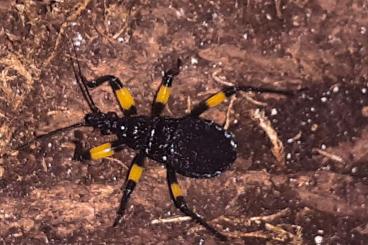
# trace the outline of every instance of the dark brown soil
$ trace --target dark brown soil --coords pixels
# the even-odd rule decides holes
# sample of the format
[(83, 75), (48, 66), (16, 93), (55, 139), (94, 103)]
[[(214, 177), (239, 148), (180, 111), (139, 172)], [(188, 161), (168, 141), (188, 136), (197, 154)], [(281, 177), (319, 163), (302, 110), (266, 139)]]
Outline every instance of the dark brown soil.
[[(189, 204), (219, 230), (230, 237), (230, 244), (317, 244), (321, 238), (324, 244), (368, 244), (368, 31), (367, 4), (366, 0), (226, 1), (94, 1), (2, 0), (0, 9), (0, 180), (0, 240), (5, 244), (220, 244), (218, 240), (200, 226), (190, 221), (161, 222), (183, 215), (174, 208), (168, 194), (165, 169), (152, 161), (147, 161), (147, 169), (132, 198), (122, 225), (114, 230), (111, 226), (121, 195), (121, 188), (134, 152), (129, 148), (103, 161), (82, 163), (72, 160), (75, 136), (80, 137), (88, 148), (110, 140), (96, 131), (82, 129), (45, 139), (17, 152), (16, 147), (37, 135), (81, 121), (88, 108), (76, 84), (69, 59), (72, 42), (76, 45), (83, 72), (89, 79), (110, 73), (120, 77), (134, 94), (140, 113), (147, 115), (162, 74), (179, 56), (185, 65), (174, 83), (173, 94), (165, 112), (166, 116), (181, 117), (193, 105), (227, 83), (282, 88), (296, 91), (294, 96), (238, 94), (236, 99), (208, 111), (202, 116), (222, 124), (227, 121), (239, 144), (238, 159), (230, 170), (215, 178), (202, 180), (179, 177)], [(91, 92), (95, 101), (105, 111), (119, 109), (109, 87), (103, 86)], [(282, 144), (278, 151), (271, 152), (274, 146), (259, 120), (255, 119), (256, 109), (260, 110)]]

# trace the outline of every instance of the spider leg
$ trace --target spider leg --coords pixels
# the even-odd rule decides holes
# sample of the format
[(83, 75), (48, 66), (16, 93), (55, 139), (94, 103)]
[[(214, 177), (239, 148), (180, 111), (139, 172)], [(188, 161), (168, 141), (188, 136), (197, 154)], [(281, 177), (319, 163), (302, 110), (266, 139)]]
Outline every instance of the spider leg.
[(112, 75), (107, 75), (96, 78), (95, 80), (87, 81), (85, 77), (82, 78), (83, 82), (85, 83), (88, 88), (94, 88), (99, 86), (106, 82), (108, 82), (112, 89), (120, 106), (120, 107), (123, 112), (125, 116), (128, 116), (136, 114), (137, 112), (134, 99), (130, 92), (128, 88), (124, 87), (120, 79)]
[(249, 86), (229, 86), (224, 88), (220, 91), (216, 93), (215, 93), (206, 99), (202, 101), (197, 105), (193, 108), (189, 115), (192, 116), (197, 117), (204, 112), (210, 108), (214, 107), (220, 104), (225, 101), (225, 99), (233, 95), (237, 92), (239, 91), (250, 92), (267, 93), (271, 93), (284, 95), (289, 96), (293, 94), (293, 92), (291, 91), (278, 89), (268, 88), (260, 88)]
[(139, 181), (144, 169), (144, 160), (145, 156), (143, 152), (144, 151), (142, 151), (137, 154), (133, 160), (129, 170), (128, 175), (123, 192), (123, 196), (122, 196), (115, 220), (113, 224), (113, 227), (115, 227), (121, 223), (124, 213), (126, 209), (129, 198), (135, 188), (136, 185)]
[(175, 171), (171, 168), (167, 166), (167, 179), (169, 187), (171, 197), (176, 207), (177, 208), (186, 215), (189, 216), (195, 221), (203, 226), (221, 240), (226, 241), (227, 237), (219, 232), (214, 227), (209, 224), (196, 213), (189, 209), (184, 198), (180, 187), (177, 180)]
[(123, 147), (125, 143), (120, 140), (118, 140), (111, 143), (105, 143), (101, 145), (94, 147), (89, 150), (84, 150), (81, 142), (79, 141), (73, 141), (76, 145), (75, 153), (74, 154), (73, 159), (81, 161), (86, 160), (96, 160), (111, 156), (112, 155), (117, 151), (121, 150)]
[(180, 71), (181, 61), (182, 60), (178, 59), (177, 64), (177, 66), (165, 72), (164, 76), (163, 76), (161, 84), (157, 92), (154, 100), (152, 106), (151, 114), (153, 117), (158, 116), (161, 114), (164, 108), (167, 103), (171, 93), (171, 88), (174, 77), (178, 75)]

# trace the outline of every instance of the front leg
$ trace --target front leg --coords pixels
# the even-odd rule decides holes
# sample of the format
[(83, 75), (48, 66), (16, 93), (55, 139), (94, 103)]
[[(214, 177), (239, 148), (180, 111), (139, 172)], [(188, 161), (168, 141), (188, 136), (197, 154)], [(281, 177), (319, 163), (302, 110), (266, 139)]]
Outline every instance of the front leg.
[(119, 105), (125, 116), (129, 116), (137, 114), (137, 110), (135, 104), (134, 98), (127, 87), (126, 88), (120, 80), (120, 79), (112, 75), (107, 75), (96, 78), (95, 80), (87, 81), (83, 76), (83, 81), (85, 85), (89, 88), (94, 88), (99, 86), (107, 82), (111, 87), (119, 104)]
[[(120, 224), (122, 220), (125, 211), (130, 197), (136, 185), (139, 181), (143, 172), (144, 160), (145, 156), (143, 150), (137, 154), (133, 160), (129, 170), (128, 175), (123, 192), (123, 196), (122, 196), (115, 220), (112, 227), (114, 227)], [(107, 143), (94, 147), (89, 150), (84, 150), (81, 141), (75, 141), (76, 146), (75, 153), (73, 159), (81, 161), (88, 160), (96, 160), (111, 156), (118, 150), (121, 150), (124, 143), (118, 140), (111, 143)]]
[(154, 100), (152, 104), (152, 107), (151, 114), (153, 117), (158, 116), (161, 114), (164, 108), (167, 103), (171, 93), (171, 88), (174, 77), (178, 75), (180, 71), (181, 61), (179, 58), (177, 61), (177, 66), (165, 72), (164, 76), (163, 76), (161, 84), (157, 92)]
[(111, 156), (116, 152), (122, 149), (124, 144), (125, 143), (120, 140), (118, 140), (111, 143), (107, 143), (94, 147), (89, 150), (84, 150), (84, 147), (81, 141), (74, 141), (75, 146), (76, 144), (75, 152), (73, 158), (73, 160), (83, 161), (86, 160), (96, 160), (104, 158)]

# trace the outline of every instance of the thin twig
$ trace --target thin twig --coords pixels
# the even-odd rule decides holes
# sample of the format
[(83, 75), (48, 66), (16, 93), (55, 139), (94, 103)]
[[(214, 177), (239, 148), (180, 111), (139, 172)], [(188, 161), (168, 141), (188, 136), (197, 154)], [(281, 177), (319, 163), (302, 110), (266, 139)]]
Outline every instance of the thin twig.
[(234, 96), (232, 97), (231, 97), (229, 105), (227, 109), (225, 122), (224, 124), (224, 128), (226, 131), (229, 127), (231, 122), (231, 117), (230, 119), (232, 109), (235, 101), (236, 101), (236, 97)]
[(289, 208), (285, 208), (276, 213), (270, 215), (262, 216), (257, 216), (249, 218), (250, 221), (254, 221), (261, 220), (267, 222), (271, 222), (275, 220), (276, 219), (286, 216), (290, 214), (290, 210)]
[(189, 216), (176, 216), (178, 217), (161, 218), (152, 220), (151, 223), (152, 224), (157, 224), (172, 223), (176, 223), (180, 222), (189, 221), (193, 219)]
[(118, 163), (118, 165), (119, 165), (126, 169), (127, 171), (129, 169), (128, 166), (121, 161), (115, 158), (111, 157), (107, 157), (105, 158), (113, 162)]
[(192, 105), (191, 98), (190, 96), (187, 96), (187, 107), (185, 111), (185, 113), (190, 113), (192, 109)]
[(236, 86), (233, 83), (229, 82), (227, 82), (225, 77), (222, 77), (218, 76), (218, 73), (222, 72), (220, 71), (222, 70), (218, 69), (216, 70), (212, 73), (212, 77), (216, 82), (226, 86)]
[(317, 148), (315, 148), (314, 147), (313, 152), (315, 152), (334, 161), (341, 163), (344, 163), (345, 162), (343, 158), (335, 154), (331, 153), (328, 152)]
[(262, 111), (258, 109), (251, 111), (251, 118), (259, 123), (259, 126), (264, 130), (266, 134), (269, 138), (273, 146), (271, 150), (273, 155), (275, 158), (280, 168), (284, 168), (285, 166), (285, 160), (284, 147), (282, 141), (280, 140), (276, 131), (272, 126), (271, 122), (270, 121), (265, 115), (264, 111)]
[(267, 106), (267, 103), (259, 101), (255, 99), (251, 96), (247, 94), (244, 96), (247, 101), (250, 102), (255, 105), (264, 107)]

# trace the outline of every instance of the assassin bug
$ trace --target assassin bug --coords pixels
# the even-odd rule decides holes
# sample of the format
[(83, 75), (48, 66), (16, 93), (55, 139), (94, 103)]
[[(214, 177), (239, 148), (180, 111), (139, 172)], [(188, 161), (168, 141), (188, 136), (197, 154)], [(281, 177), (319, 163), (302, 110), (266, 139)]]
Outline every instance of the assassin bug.
[[(228, 97), (239, 91), (272, 93), (284, 95), (291, 95), (290, 91), (248, 86), (228, 86), (196, 105), (188, 115), (180, 118), (172, 118), (160, 116), (169, 99), (174, 78), (179, 75), (182, 60), (178, 59), (176, 66), (165, 72), (160, 86), (153, 102), (150, 116), (138, 116), (133, 96), (117, 77), (110, 75), (101, 76), (94, 80), (88, 80), (83, 76), (78, 60), (74, 61), (70, 58), (77, 83), (85, 100), (88, 104), (90, 112), (86, 114), (83, 121), (64, 128), (57, 129), (46, 134), (40, 135), (18, 148), (22, 148), (35, 141), (62, 132), (80, 127), (91, 127), (99, 130), (104, 135), (113, 134), (117, 136), (117, 140), (94, 147), (88, 150), (82, 149), (81, 144), (76, 144), (74, 159), (81, 160), (96, 160), (110, 156), (127, 146), (137, 151), (136, 155), (132, 161), (129, 170), (123, 189), (123, 193), (113, 226), (117, 226), (121, 223), (128, 201), (144, 170), (144, 161), (147, 157), (164, 165), (167, 170), (167, 179), (170, 195), (176, 207), (182, 212), (206, 228), (217, 237), (225, 241), (227, 237), (218, 231), (195, 212), (188, 208), (181, 189), (177, 180), (176, 173), (193, 178), (210, 178), (218, 175), (230, 167), (237, 157), (237, 146), (233, 134), (227, 131), (221, 126), (213, 122), (199, 117), (205, 111), (222, 103)], [(95, 104), (88, 90), (99, 86), (107, 82), (112, 89), (125, 117), (120, 117), (114, 112), (102, 112)]]

